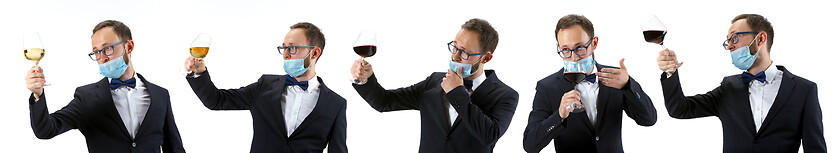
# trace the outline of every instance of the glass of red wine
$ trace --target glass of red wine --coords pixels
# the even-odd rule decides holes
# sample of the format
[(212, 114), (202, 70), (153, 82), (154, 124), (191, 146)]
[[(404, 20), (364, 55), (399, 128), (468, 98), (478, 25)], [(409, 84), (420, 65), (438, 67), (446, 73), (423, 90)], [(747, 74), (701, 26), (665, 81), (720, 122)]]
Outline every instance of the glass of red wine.
[[(361, 31), (356, 40), (354, 44), (353, 51), (354, 49), (355, 53), (361, 56), (361, 60), (364, 62), (365, 58), (373, 56), (376, 52), (376, 36), (374, 32), (365, 30)], [(354, 83), (357, 84), (361, 83), (361, 80), (353, 79), (350, 80)]]
[[(663, 48), (661, 49), (666, 49), (666, 48), (663, 43), (666, 33), (667, 35), (667, 30), (663, 23), (659, 20), (657, 16), (653, 15), (651, 15), (647, 20), (643, 22), (641, 26), (643, 33), (644, 38), (646, 42), (657, 44), (658, 44)], [(665, 71), (667, 72), (671, 72), (676, 71), (674, 70), (676, 69), (672, 68)], [(683, 64), (684, 63), (680, 62), (679, 61), (678, 66)]]
[[(573, 84), (573, 87), (576, 87), (578, 83), (582, 82), (586, 77), (585, 70), (584, 71), (582, 67), (579, 67), (575, 65), (576, 66), (568, 66), (564, 68), (564, 73), (563, 75), (566, 80)], [(567, 105), (565, 109), (572, 112), (573, 113), (578, 113), (583, 111), (583, 105), (580, 103), (575, 103), (571, 105)]]

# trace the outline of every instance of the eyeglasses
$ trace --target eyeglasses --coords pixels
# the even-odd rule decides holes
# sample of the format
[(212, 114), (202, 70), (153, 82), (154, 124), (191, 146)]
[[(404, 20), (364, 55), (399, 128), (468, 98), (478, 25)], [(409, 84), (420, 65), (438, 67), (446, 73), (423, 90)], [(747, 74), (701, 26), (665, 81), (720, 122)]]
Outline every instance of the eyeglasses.
[(102, 49), (94, 51), (88, 54), (91, 60), (97, 61), (98, 60), (103, 56), (100, 55), (104, 54), (105, 56), (109, 56), (113, 54), (114, 52), (114, 47), (116, 46), (124, 43), (128, 41), (122, 41), (122, 42), (112, 45), (105, 47)]
[(315, 48), (315, 46), (278, 46), (277, 48), (281, 55), (285, 55), (283, 54), (288, 53), (289, 55), (293, 55), (297, 53), (299, 47), (300, 48)]
[(451, 54), (455, 54), (457, 53), (459, 57), (463, 60), (468, 60), (470, 56), (472, 56), (488, 54), (488, 52), (477, 53), (473, 54), (468, 53), (465, 49), (460, 49), (455, 46), (455, 41), (450, 41), (452, 42), (447, 43), (448, 49)]
[(724, 48), (728, 50), (729, 49), (728, 46), (732, 44), (736, 44), (740, 41), (739, 39), (741, 34), (755, 34), (760, 32), (751, 31), (747, 31), (749, 32), (738, 32), (734, 33), (728, 37), (729, 38), (725, 40), (722, 45), (723, 45)]
[(558, 43), (557, 49), (557, 53), (562, 56), (561, 57), (565, 58), (569, 58), (572, 56), (572, 52), (577, 55), (579, 56), (583, 56), (584, 55), (588, 52), (588, 48), (589, 48), (594, 38), (591, 38), (587, 44), (586, 46), (579, 46), (573, 49), (563, 49)]

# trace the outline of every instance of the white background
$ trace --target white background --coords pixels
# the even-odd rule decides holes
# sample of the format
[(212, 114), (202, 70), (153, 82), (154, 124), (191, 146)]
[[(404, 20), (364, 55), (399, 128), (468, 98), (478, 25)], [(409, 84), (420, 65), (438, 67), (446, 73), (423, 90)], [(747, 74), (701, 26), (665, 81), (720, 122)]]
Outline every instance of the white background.
[[(487, 19), (498, 31), (501, 39), (494, 57), (485, 67), (495, 69), (499, 78), (519, 92), (520, 101), (512, 123), (495, 148), (495, 152), (522, 152), (522, 137), (532, 105), (536, 82), (560, 69), (562, 61), (555, 51), (554, 29), (558, 18), (571, 13), (586, 15), (594, 24), (596, 35), (600, 37), (596, 61), (602, 64), (617, 66), (620, 59), (624, 57), (631, 76), (640, 83), (652, 100), (658, 112), (658, 121), (653, 127), (641, 127), (625, 116), (623, 130), (625, 152), (720, 152), (722, 148), (722, 128), (716, 116), (682, 121), (669, 117), (664, 107), (658, 69), (655, 60), (660, 47), (643, 41), (640, 28), (641, 18), (655, 13), (669, 29), (665, 45), (675, 50), (680, 60), (686, 63), (681, 69), (684, 92), (689, 95), (707, 92), (715, 88), (724, 76), (742, 73), (730, 64), (729, 54), (720, 45), (725, 38), (732, 18), (743, 13), (758, 13), (768, 18), (775, 28), (775, 43), (770, 54), (775, 64), (785, 65), (791, 72), (817, 83), (822, 107), (826, 141), (829, 149), (836, 150), (837, 123), (836, 82), (830, 78), (836, 75), (836, 50), (837, 22), (832, 19), (839, 13), (833, 3), (820, 1), (749, 2), (745, 1), (644, 1), (640, 2), (612, 1), (579, 2), (557, 1), (550, 2), (478, 1), (459, 2), (441, 1), (244, 1), (174, 1), (168, 0), (146, 1), (32, 1), (0, 1), (0, 51), (2, 95), (6, 100), (0, 108), (0, 148), (6, 151), (23, 152), (86, 152), (84, 136), (77, 130), (71, 130), (50, 140), (39, 140), (33, 134), (30, 125), (27, 99), (30, 93), (25, 87), (23, 76), (33, 64), (22, 57), (22, 33), (29, 31), (39, 31), (46, 51), (42, 65), (49, 85), (46, 90), (50, 112), (60, 109), (72, 99), (74, 88), (101, 80), (95, 61), (89, 60), (91, 30), (99, 22), (108, 19), (123, 21), (131, 28), (136, 46), (132, 59), (136, 71), (152, 82), (169, 89), (174, 113), (187, 152), (249, 152), (252, 135), (252, 121), (249, 111), (210, 111), (202, 105), (178, 70), (187, 56), (189, 44), (198, 33), (204, 32), (212, 34), (214, 41), (206, 59), (216, 85), (221, 88), (237, 88), (254, 82), (263, 74), (283, 74), (282, 58), (276, 50), (292, 24), (303, 21), (314, 23), (322, 29), (327, 41), (323, 56), (316, 67), (317, 73), (329, 87), (347, 99), (348, 147), (351, 152), (417, 152), (420, 138), (420, 120), (418, 111), (378, 113), (359, 96), (349, 83), (349, 69), (352, 61), (359, 58), (351, 49), (359, 30), (366, 29), (377, 31), (379, 52), (369, 59), (383, 86), (390, 89), (408, 86), (422, 80), (433, 72), (446, 70), (449, 56), (445, 44), (453, 39), (461, 24), (471, 18)], [(554, 152), (553, 144), (549, 144), (542, 152)]]

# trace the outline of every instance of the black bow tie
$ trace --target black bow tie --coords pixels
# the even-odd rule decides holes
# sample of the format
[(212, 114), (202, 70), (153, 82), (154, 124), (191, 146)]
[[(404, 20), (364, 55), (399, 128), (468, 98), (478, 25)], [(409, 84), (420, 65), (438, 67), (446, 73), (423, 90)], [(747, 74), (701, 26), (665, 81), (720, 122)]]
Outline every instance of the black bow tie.
[(285, 82), (286, 86), (290, 86), (297, 85), (301, 87), (304, 91), (306, 91), (308, 87), (308, 81), (303, 81), (299, 82), (295, 79), (292, 77), (287, 75), (286, 80)]
[(473, 90), (472, 86), (473, 88), (473, 81), (471, 80), (463, 80), (464, 86), (468, 91), (472, 91)]
[(118, 79), (112, 79), (111, 78), (110, 85), (111, 90), (114, 90), (122, 86), (127, 86), (133, 88), (137, 87), (136, 86), (136, 79), (134, 78), (132, 78), (124, 82)]
[(763, 83), (765, 83), (766, 79), (766, 76), (764, 71), (760, 72), (754, 76), (749, 73), (745, 72), (744, 72), (741, 74), (742, 80), (744, 83), (748, 83), (752, 81), (753, 80), (757, 80)]
[(597, 78), (596, 74), (594, 73), (587, 75), (585, 79), (587, 81), (591, 83), (595, 83), (595, 82)]

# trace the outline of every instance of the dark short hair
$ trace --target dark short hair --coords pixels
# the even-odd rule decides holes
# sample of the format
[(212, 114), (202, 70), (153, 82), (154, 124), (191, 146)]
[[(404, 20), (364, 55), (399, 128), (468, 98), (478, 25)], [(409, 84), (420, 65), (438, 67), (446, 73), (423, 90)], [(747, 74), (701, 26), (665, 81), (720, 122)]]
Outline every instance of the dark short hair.
[(325, 46), (325, 40), (324, 35), (318, 27), (311, 23), (307, 22), (301, 22), (295, 24), (290, 27), (290, 29), (303, 29), (305, 32), (305, 36), (310, 46), (316, 46), (320, 48), (321, 48), (322, 54)]
[(479, 33), (480, 40), (479, 38), (480, 52), (489, 51), (492, 53), (495, 51), (499, 39), (497, 31), (492, 27), (488, 21), (481, 19), (477, 18), (473, 18), (465, 22), (460, 28), (468, 30)]
[(569, 14), (559, 19), (556, 26), (555, 32), (553, 36), (557, 41), (557, 35), (561, 29), (566, 29), (571, 27), (575, 25), (580, 25), (590, 38), (595, 36), (594, 35), (594, 29), (593, 25), (590, 20), (585, 17), (581, 15), (575, 14)]
[(114, 31), (121, 40), (121, 41), (132, 40), (133, 40), (132, 37), (131, 32), (128, 26), (127, 26), (123, 23), (119, 21), (113, 20), (105, 20), (96, 25), (92, 32), (95, 33), (99, 30), (108, 27), (112, 27)]
[(766, 33), (767, 34), (768, 48), (767, 46), (768, 50), (769, 51), (773, 44), (774, 32), (773, 28), (770, 22), (764, 17), (760, 15), (756, 14), (743, 14), (736, 16), (731, 22), (733, 23), (737, 21), (745, 18), (748, 25), (753, 31), (762, 32), (762, 31)]

